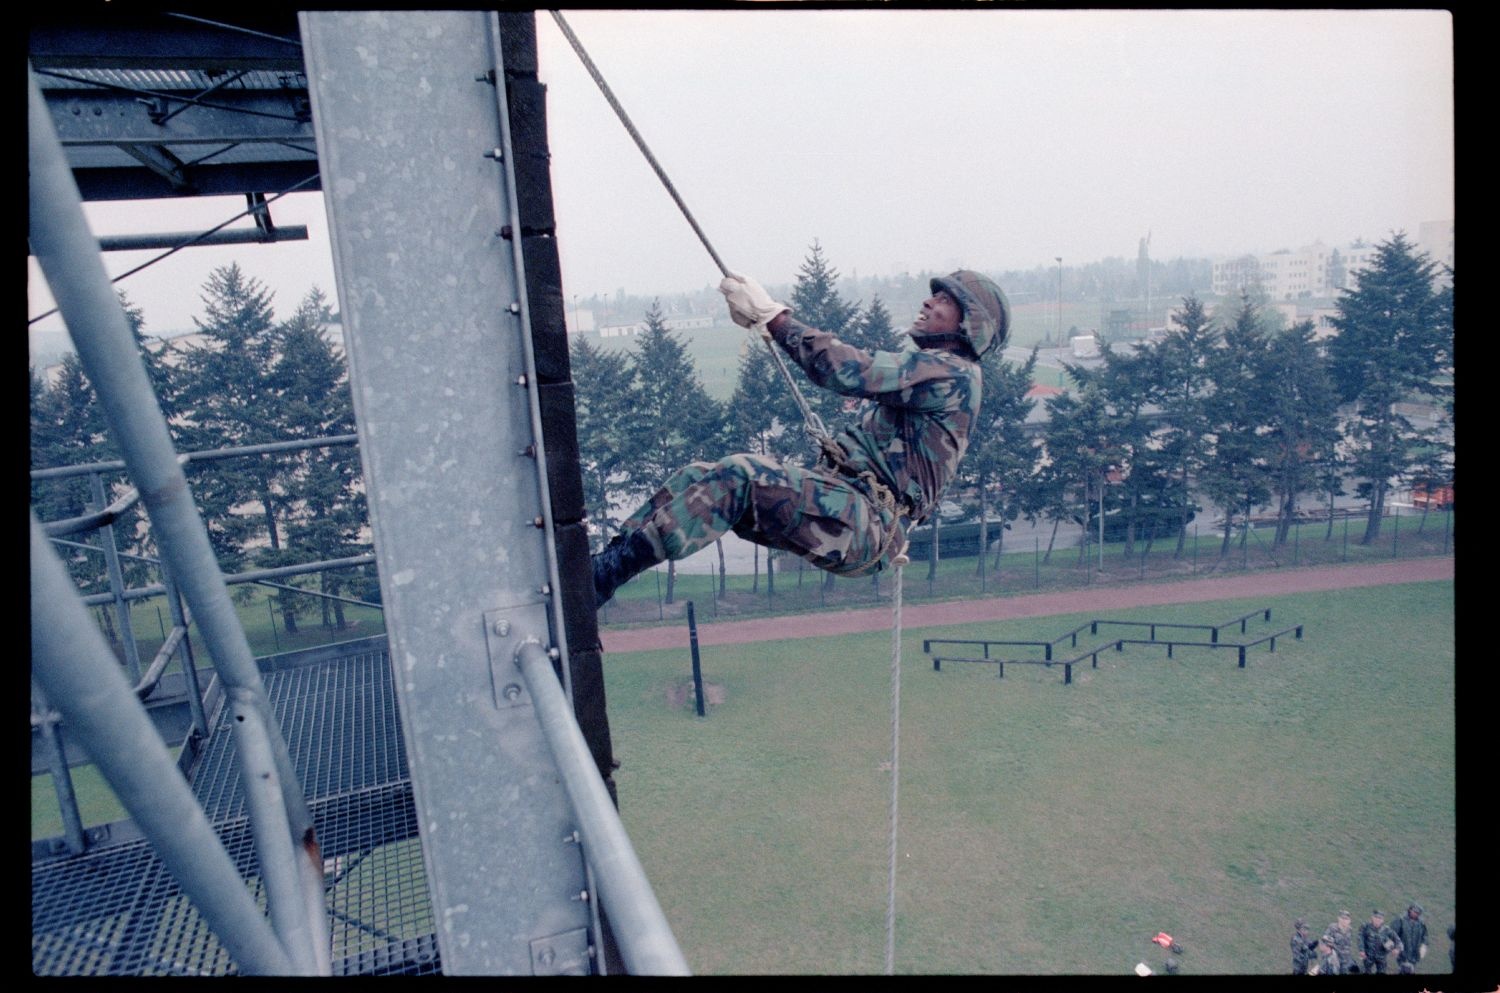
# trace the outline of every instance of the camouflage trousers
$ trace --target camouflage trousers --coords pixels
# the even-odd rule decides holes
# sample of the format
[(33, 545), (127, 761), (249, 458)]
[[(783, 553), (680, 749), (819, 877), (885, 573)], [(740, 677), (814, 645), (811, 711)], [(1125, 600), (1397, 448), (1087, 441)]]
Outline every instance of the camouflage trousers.
[(734, 454), (713, 462), (693, 462), (677, 472), (623, 525), (626, 530), (639, 530), (662, 559), (682, 559), (709, 545), (728, 531), (759, 545), (790, 552), (825, 570), (839, 575), (862, 575), (881, 569), (890, 555), (904, 546), (904, 536), (892, 511), (881, 508), (860, 486), (831, 471), (798, 467), (754, 454)]

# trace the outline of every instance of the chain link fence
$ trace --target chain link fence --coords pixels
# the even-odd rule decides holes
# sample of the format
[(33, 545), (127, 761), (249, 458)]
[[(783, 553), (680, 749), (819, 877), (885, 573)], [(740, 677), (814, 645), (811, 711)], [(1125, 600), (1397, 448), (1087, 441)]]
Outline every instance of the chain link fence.
[[(1258, 519), (1233, 523), (1227, 543), (1222, 528), (1196, 522), (1189, 526), (1179, 551), (1177, 538), (1097, 543), (1092, 535), (1081, 544), (1051, 549), (1040, 536), (1023, 548), (1008, 539), (998, 555), (993, 542), (981, 561), (972, 529), (949, 526), (939, 530), (937, 561), (914, 560), (905, 568), (903, 600), (907, 603), (994, 597), (1253, 571), (1394, 560), (1452, 554), (1455, 542), (1455, 513), (1393, 505), (1381, 520), (1378, 536), (1365, 544), (1368, 516), (1365, 511), (1338, 509), (1300, 516), (1278, 544), (1275, 522)], [(599, 614), (600, 625), (618, 627), (676, 621), (685, 617), (687, 602), (695, 602), (698, 622), (879, 606), (891, 601), (891, 573), (859, 578), (834, 578), (787, 554), (773, 556), (771, 573), (721, 575), (714, 549), (676, 563), (669, 596), (665, 562), (623, 586)]]

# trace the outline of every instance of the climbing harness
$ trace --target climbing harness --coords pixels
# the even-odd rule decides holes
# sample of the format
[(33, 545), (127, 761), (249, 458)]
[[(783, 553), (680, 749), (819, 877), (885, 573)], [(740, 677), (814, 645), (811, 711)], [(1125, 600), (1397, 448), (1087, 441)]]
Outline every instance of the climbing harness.
[[(890, 560), (894, 568), (892, 643), (892, 729), (891, 792), (889, 810), (889, 871), (886, 928), (886, 974), (894, 974), (895, 893), (899, 778), (899, 705), (901, 638), (902, 572), (909, 560), (906, 541), (900, 527), (902, 505), (891, 490), (870, 471), (857, 469), (848, 462), (847, 456), (802, 394), (765, 322), (759, 322), (753, 328), (766, 343), (774, 362), (787, 384), (803, 418), (805, 431), (814, 439), (831, 468), (866, 485), (875, 504), (889, 512), (893, 523), (886, 529), (883, 547), (894, 547)], [(548, 11), (582, 63), (724, 277), (733, 275), (723, 262), (578, 39), (559, 11)], [(872, 570), (862, 570), (845, 575), (860, 575)]]

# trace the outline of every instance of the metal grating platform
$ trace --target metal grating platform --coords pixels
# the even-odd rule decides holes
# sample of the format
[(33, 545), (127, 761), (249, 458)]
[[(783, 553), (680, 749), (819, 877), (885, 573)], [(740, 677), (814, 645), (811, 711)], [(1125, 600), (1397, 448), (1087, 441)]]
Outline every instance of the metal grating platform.
[[(365, 644), (349, 654), (327, 659), (325, 652), (303, 663), (283, 657), (263, 673), (266, 690), (314, 816), (323, 855), (334, 973), (348, 975), (440, 973), (433, 919), (387, 653)], [(36, 975), (222, 975), (236, 972), (232, 962), (144, 839), (100, 846), (81, 855), (35, 861), (32, 867), (32, 967)], [(257, 901), (265, 905), (228, 725), (220, 718), (194, 771), (191, 786)]]

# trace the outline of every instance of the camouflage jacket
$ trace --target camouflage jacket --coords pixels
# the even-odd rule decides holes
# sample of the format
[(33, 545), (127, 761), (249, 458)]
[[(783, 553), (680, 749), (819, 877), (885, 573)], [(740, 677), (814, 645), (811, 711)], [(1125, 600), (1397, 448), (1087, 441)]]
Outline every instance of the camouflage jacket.
[(1324, 937), (1338, 954), (1339, 958), (1346, 968), (1354, 961), (1353, 948), (1353, 930), (1340, 929), (1335, 921), (1326, 929)]
[(934, 509), (963, 458), (983, 396), (980, 364), (972, 358), (936, 349), (918, 349), (914, 344), (901, 351), (866, 351), (789, 317), (774, 335), (787, 353), (819, 387), (866, 400), (858, 424), (835, 433), (835, 440), (846, 454), (849, 467), (856, 473), (869, 469), (906, 504), (913, 522), (920, 522)]
[(1290, 939), (1290, 947), (1292, 959), (1292, 969), (1295, 974), (1303, 974), (1316, 954), (1316, 941), (1310, 938), (1307, 932), (1295, 929)]
[(1388, 956), (1399, 956), (1402, 950), (1402, 940), (1385, 924), (1378, 927), (1367, 921), (1361, 926), (1359, 934), (1361, 949), (1368, 960), (1382, 961)]
[(1310, 968), (1310, 974), (1319, 975), (1338, 975), (1344, 972), (1344, 964), (1341, 960), (1338, 952), (1330, 949), (1326, 955), (1319, 953), (1315, 956), (1316, 960)]

